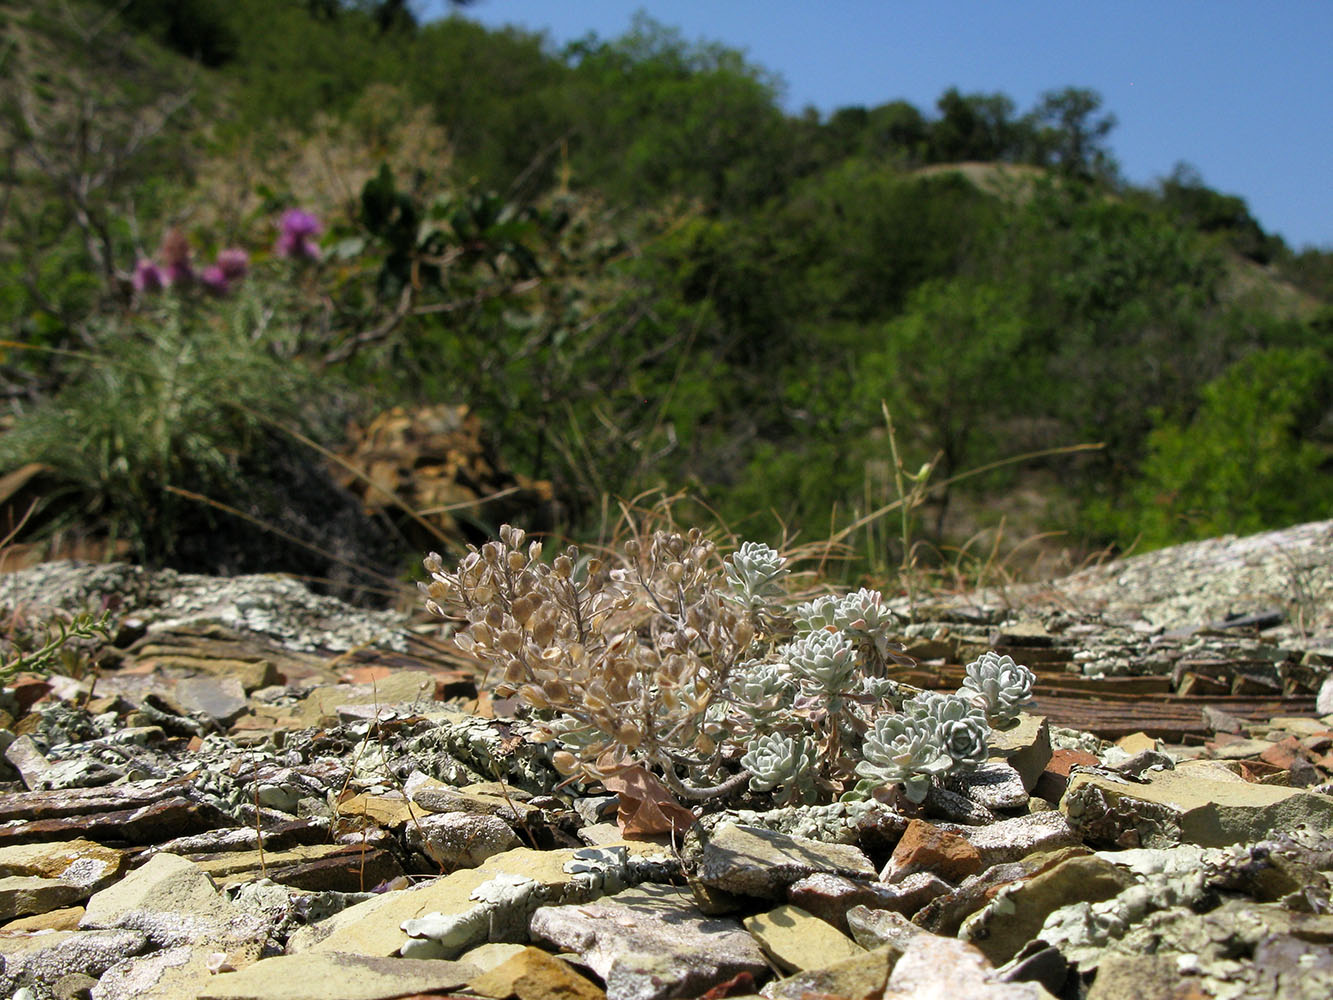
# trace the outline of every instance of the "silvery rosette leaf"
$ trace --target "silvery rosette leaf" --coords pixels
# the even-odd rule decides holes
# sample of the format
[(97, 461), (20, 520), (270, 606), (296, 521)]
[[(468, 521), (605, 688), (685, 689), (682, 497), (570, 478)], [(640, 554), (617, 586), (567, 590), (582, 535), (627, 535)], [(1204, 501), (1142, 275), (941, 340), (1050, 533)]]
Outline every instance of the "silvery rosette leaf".
[(899, 683), (888, 678), (869, 676), (863, 676), (860, 681), (860, 696), (875, 701), (883, 701), (896, 697), (899, 690)]
[(833, 596), (825, 595), (800, 605), (793, 611), (794, 622), (798, 634), (840, 629), (835, 623), (838, 601)]
[(804, 734), (793, 736), (775, 733), (758, 736), (750, 742), (747, 752), (741, 758), (741, 765), (751, 772), (749, 783), (752, 790), (763, 791), (781, 788), (783, 793), (779, 798), (785, 805), (811, 797), (815, 789), (816, 756), (814, 747)]
[(904, 712), (914, 717), (933, 724), (937, 730), (940, 744), (956, 766), (970, 768), (983, 763), (988, 757), (990, 728), (983, 711), (964, 697), (927, 691), (904, 702)]
[(846, 595), (836, 601), (834, 612), (834, 622), (837, 627), (867, 634), (872, 634), (891, 628), (894, 622), (894, 615), (883, 603), (883, 596), (879, 591), (864, 588)]
[(945, 773), (953, 766), (953, 761), (940, 744), (938, 730), (929, 720), (907, 715), (892, 714), (879, 716), (866, 736), (862, 748), (863, 760), (856, 765), (856, 774), (886, 784), (901, 783), (909, 800), (920, 803), (927, 795), (932, 777)]
[(784, 593), (780, 580), (786, 575), (785, 558), (769, 546), (763, 543), (743, 542), (739, 549), (724, 561), (724, 571), (735, 600), (752, 608), (762, 605), (769, 599), (781, 597)]
[(732, 673), (729, 679), (729, 695), (735, 706), (752, 718), (756, 726), (762, 727), (770, 722), (790, 705), (794, 692), (791, 682), (783, 673), (778, 664), (752, 660), (739, 665)]
[(985, 712), (995, 725), (1006, 725), (1016, 717), (1018, 709), (1031, 702), (1035, 675), (1025, 666), (1018, 664), (1008, 655), (999, 655), (991, 650), (965, 666), (965, 677), (959, 693)]
[(856, 648), (849, 638), (841, 632), (816, 631), (794, 641), (781, 649), (780, 657), (807, 692), (831, 696), (847, 692), (852, 685), (858, 668)]

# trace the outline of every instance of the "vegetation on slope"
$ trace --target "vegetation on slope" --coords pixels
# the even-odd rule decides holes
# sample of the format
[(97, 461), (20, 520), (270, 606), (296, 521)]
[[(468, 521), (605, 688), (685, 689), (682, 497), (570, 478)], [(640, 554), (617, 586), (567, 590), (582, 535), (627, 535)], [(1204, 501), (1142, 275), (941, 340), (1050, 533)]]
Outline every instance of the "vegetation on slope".
[[(33, 525), (97, 516), (131, 539), (144, 559), (191, 562), (185, 537), (227, 517), (217, 503), (278, 522), (299, 461), (322, 462), (296, 435), (334, 447), (344, 418), (394, 404), (462, 400), (477, 409), (518, 471), (554, 481), (572, 536), (595, 534), (607, 499), (681, 488), (752, 538), (822, 534), (862, 520), (897, 496), (882, 407), (894, 415), (902, 467), (932, 469), (919, 533), (941, 545), (997, 523), (1022, 482), (1041, 482), (1050, 502), (1036, 527), (1066, 530), (1075, 545), (1156, 543), (1329, 515), (1333, 254), (1291, 250), (1257, 224), (1240, 198), (1212, 191), (1186, 166), (1148, 190), (1121, 181), (1108, 143), (1115, 123), (1093, 91), (1066, 87), (1021, 114), (1005, 95), (944, 93), (931, 113), (902, 102), (793, 116), (782, 112), (779, 80), (722, 45), (692, 43), (644, 17), (621, 39), (587, 38), (562, 50), (522, 30), (490, 31), (458, 15), (421, 25), (402, 2), (137, 0), (45, 10), (6, 3), (0, 252), (0, 316), (8, 343), (0, 371), (13, 430), (0, 437), (0, 473), (42, 461), (58, 483)], [(135, 279), (173, 237), (190, 245), (196, 282), (153, 293)], [(291, 208), (311, 212), (321, 222), (317, 261), (284, 256), (277, 221)], [(246, 282), (218, 291), (203, 280), (207, 262), (228, 246), (249, 253)], [(1052, 456), (947, 485), (955, 476), (1005, 457), (1097, 441), (1101, 450)], [(897, 563), (896, 542), (872, 533), (856, 538), (871, 567)], [(327, 545), (304, 514), (286, 522), (307, 543)], [(295, 556), (275, 541), (275, 564)]]

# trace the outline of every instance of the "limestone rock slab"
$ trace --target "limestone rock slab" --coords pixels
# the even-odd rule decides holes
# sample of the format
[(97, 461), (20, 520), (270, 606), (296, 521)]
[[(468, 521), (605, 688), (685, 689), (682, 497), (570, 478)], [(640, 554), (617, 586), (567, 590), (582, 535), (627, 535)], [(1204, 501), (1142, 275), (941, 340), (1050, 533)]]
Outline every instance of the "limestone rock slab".
[(24, 987), (35, 989), (55, 982), (64, 976), (75, 973), (98, 976), (128, 955), (140, 953), (149, 947), (148, 936), (141, 932), (132, 930), (106, 931), (53, 931), (25, 934), (0, 935), (0, 994), (9, 995)]
[(464, 963), (435, 960), (427, 961), (335, 953), (311, 953), (263, 959), (240, 971), (215, 975), (198, 994), (199, 1000), (331, 1000), (389, 1000), (417, 993), (436, 993), (461, 987), (476, 975), (476, 969)]
[(1004, 982), (997, 977), (994, 969), (978, 949), (959, 940), (924, 934), (911, 940), (894, 966), (881, 1000), (958, 1000), (961, 996), (973, 1000), (1055, 1000), (1041, 985), (1029, 982)]
[(1050, 738), (1050, 728), (1046, 717), (1020, 713), (1016, 724), (1006, 729), (991, 730), (990, 751), (993, 759), (1004, 760), (1019, 773), (1026, 791), (1031, 794), (1052, 756), (1053, 751)]
[(14, 917), (45, 913), (54, 910), (68, 907), (87, 898), (89, 892), (81, 887), (56, 879), (27, 876), (10, 876), (0, 878), (0, 920), (8, 920)]
[(497, 816), (478, 813), (459, 812), (427, 813), (409, 825), (406, 830), (406, 840), (409, 846), (429, 857), (446, 870), (475, 867), (490, 857), (521, 846), (521, 841), (507, 823)]
[(30, 876), (59, 880), (94, 891), (119, 876), (124, 866), (124, 852), (82, 839), (68, 841), (0, 846), (0, 876)]
[(220, 950), (237, 948), (257, 950), (266, 935), (267, 925), (257, 917), (240, 910), (223, 897), (207, 874), (187, 860), (170, 854), (158, 854), (118, 883), (93, 895), (79, 926), (84, 929), (132, 929), (144, 932), (159, 947), (211, 942)]
[(1078, 773), (1072, 778), (1060, 809), (1088, 842), (1105, 847), (1168, 847), (1183, 843), (1212, 847), (1262, 840), (1274, 830), (1288, 830), (1302, 824), (1326, 833), (1333, 832), (1333, 797), (1287, 787), (1217, 779), (1200, 773), (1201, 769), (1181, 769), (1155, 773), (1147, 783), (1131, 783), (1092, 773)]
[(880, 997), (892, 971), (902, 952), (889, 944), (853, 957), (846, 958), (817, 969), (810, 970), (771, 982), (763, 987), (759, 993), (771, 1000), (803, 1000), (808, 995), (857, 998), (866, 997)]
[(832, 844), (727, 822), (713, 831), (703, 848), (698, 875), (705, 884), (732, 893), (779, 900), (789, 885), (816, 872), (829, 872), (853, 878), (875, 880), (876, 870), (861, 849), (850, 845)]
[(1064, 814), (1053, 809), (1003, 820), (981, 827), (955, 827), (953, 831), (965, 837), (981, 856), (983, 868), (998, 864), (1019, 860), (1031, 854), (1055, 850), (1080, 844), (1079, 835)]
[(604, 1000), (606, 994), (588, 979), (578, 974), (566, 963), (537, 948), (526, 946), (497, 966), (468, 982), (469, 989), (483, 996), (506, 1000), (511, 996), (520, 1000)]
[(1094, 903), (1109, 899), (1136, 883), (1134, 876), (1124, 869), (1094, 855), (1071, 858), (1050, 869), (1003, 890), (986, 906), (963, 923), (959, 937), (972, 943), (995, 965), (1002, 965), (1014, 957), (1027, 943), (1038, 935), (1048, 915), (1063, 906), (1084, 902)]
[(768, 967), (756, 941), (732, 918), (702, 916), (694, 907), (690, 897), (674, 886), (644, 885), (591, 904), (541, 907), (533, 914), (529, 927), (533, 935), (580, 954), (582, 961), (605, 980), (608, 1000), (655, 1000), (659, 998), (695, 996), (743, 972), (758, 976)]
[(835, 961), (856, 956), (864, 952), (864, 948), (829, 924), (798, 907), (788, 904), (745, 919), (743, 925), (759, 944), (763, 951), (782, 972), (791, 973), (821, 967)]

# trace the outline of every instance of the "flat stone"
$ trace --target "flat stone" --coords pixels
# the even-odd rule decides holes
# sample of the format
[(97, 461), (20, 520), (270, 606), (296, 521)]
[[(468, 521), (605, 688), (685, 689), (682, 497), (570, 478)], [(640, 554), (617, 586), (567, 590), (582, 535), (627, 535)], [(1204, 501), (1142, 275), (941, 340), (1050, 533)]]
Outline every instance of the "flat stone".
[(1169, 955), (1129, 954), (1110, 952), (1099, 962), (1096, 977), (1086, 996), (1086, 1000), (1178, 1000), (1182, 995), (1188, 996), (1186, 989), (1191, 981), (1180, 974), (1177, 959)]
[(817, 872), (829, 872), (852, 878), (875, 879), (876, 873), (870, 861), (860, 849), (850, 845), (828, 844), (802, 837), (787, 835), (758, 828), (725, 823), (713, 830), (703, 848), (698, 877), (705, 884), (736, 894), (779, 900), (792, 883)]
[(994, 823), (997, 819), (996, 815), (989, 809), (962, 793), (938, 783), (933, 783), (928, 790), (924, 805), (927, 813), (930, 817), (954, 823), (978, 826)]
[(966, 879), (957, 889), (934, 899), (913, 916), (913, 922), (934, 933), (951, 936), (956, 934), (965, 919), (985, 905), (1004, 887), (1052, 868), (1071, 857), (1089, 855), (1088, 849), (1080, 845), (1055, 851), (1032, 854), (1018, 861), (997, 864)]
[(1061, 748), (1053, 751), (1051, 759), (1039, 778), (1032, 793), (1051, 802), (1058, 803), (1066, 791), (1069, 778), (1073, 768), (1078, 766), (1095, 767), (1100, 765), (1100, 757), (1087, 751)]
[(15, 820), (36, 822), (75, 816), (84, 816), (113, 811), (137, 809), (184, 794), (190, 784), (184, 780), (164, 782), (155, 780), (129, 783), (112, 787), (78, 788), (7, 793), (0, 797), (0, 824), (8, 824)]
[(446, 871), (477, 866), (490, 857), (522, 846), (518, 837), (506, 822), (497, 815), (463, 812), (427, 813), (407, 827), (405, 837), (408, 846), (424, 854)]
[(1272, 744), (1268, 740), (1240, 738), (1226, 743), (1216, 742), (1208, 744), (1210, 751), (1215, 758), (1223, 760), (1239, 760), (1251, 757), (1257, 757)]
[(23, 987), (42, 988), (72, 973), (99, 976), (126, 956), (138, 954), (149, 947), (148, 935), (132, 930), (109, 931), (48, 931), (26, 934), (0, 934), (0, 994), (9, 995)]
[(284, 850), (244, 851), (194, 857), (190, 859), (203, 871), (227, 888), (263, 877), (280, 884), (310, 891), (364, 892), (404, 874), (401, 865), (391, 851), (375, 845), (318, 844), (293, 846)]
[(0, 876), (31, 876), (50, 879), (58, 879), (94, 891), (111, 882), (122, 873), (125, 863), (125, 853), (84, 839), (77, 839), (69, 841), (0, 846)]
[(947, 894), (953, 890), (953, 886), (932, 872), (922, 871), (908, 875), (895, 885), (891, 887), (894, 892), (893, 898), (880, 900), (879, 905), (886, 909), (906, 915), (914, 914), (934, 899)]
[(759, 993), (771, 1000), (805, 1000), (807, 995), (852, 998), (879, 997), (902, 951), (891, 945), (886, 945), (827, 965), (821, 968), (805, 971), (771, 982), (763, 987)]
[(929, 933), (902, 914), (888, 910), (876, 909), (865, 906), (857, 906), (849, 910), (846, 916), (852, 939), (866, 949), (874, 949), (888, 944), (902, 951), (910, 939), (920, 934)]
[(37, 789), (43, 787), (44, 780), (50, 771), (51, 765), (34, 740), (28, 735), (22, 735), (13, 740), (4, 751), (4, 758), (13, 766), (28, 789)]
[(45, 930), (58, 931), (70, 931), (77, 930), (79, 921), (85, 912), (85, 908), (81, 906), (72, 906), (12, 920), (4, 924), (3, 933), (28, 933)]
[(822, 967), (832, 962), (862, 954), (865, 949), (824, 921), (796, 906), (788, 904), (743, 920), (744, 927), (759, 944), (765, 954), (782, 972), (787, 974)]
[(958, 1000), (961, 996), (973, 1000), (1055, 1000), (1049, 992), (1034, 982), (1003, 982), (979, 950), (959, 940), (924, 934), (910, 940), (889, 976), (887, 985), (881, 994), (882, 1000)]
[(294, 713), (299, 721), (307, 725), (316, 725), (326, 718), (337, 718), (339, 707), (346, 705), (375, 705), (384, 706), (433, 701), (435, 689), (435, 677), (427, 671), (400, 670), (372, 683), (351, 685), (344, 684), (328, 685), (314, 688), (302, 701)]
[(215, 975), (198, 994), (199, 1000), (331, 1000), (389, 1000), (417, 993), (437, 993), (461, 987), (476, 975), (476, 969), (463, 963), (435, 960), (429, 961), (335, 953), (280, 956), (261, 960), (240, 971)]
[(1131, 756), (1146, 750), (1157, 750), (1157, 740), (1140, 731), (1123, 736), (1115, 741), (1115, 745)]
[(335, 808), (336, 815), (351, 818), (362, 817), (377, 826), (389, 829), (399, 829), (415, 819), (430, 814), (428, 811), (400, 796), (375, 795), (367, 793), (360, 793), (338, 803)]
[(1052, 756), (1049, 726), (1046, 717), (1020, 713), (1016, 723), (1008, 728), (991, 730), (990, 751), (993, 760), (997, 759), (1004, 760), (1019, 773), (1026, 792), (1031, 794)]
[(922, 820), (913, 818), (879, 877), (881, 881), (892, 884), (916, 872), (929, 871), (945, 880), (956, 884), (982, 867), (982, 859), (979, 851), (963, 836), (945, 830)]
[(1302, 824), (1326, 833), (1333, 831), (1333, 797), (1286, 787), (1204, 777), (1202, 768), (1183, 768), (1155, 773), (1147, 783), (1120, 782), (1102, 775), (1081, 772), (1072, 779), (1060, 809), (1088, 842), (1105, 847), (1167, 847), (1183, 843), (1215, 847), (1262, 840), (1276, 830), (1288, 830)]
[(1314, 717), (1274, 717), (1269, 720), (1269, 724), (1272, 730), (1281, 730), (1296, 736), (1313, 736), (1327, 733), (1329, 727)]
[(958, 792), (977, 804), (993, 812), (997, 811), (1021, 809), (1027, 804), (1028, 794), (1024, 781), (1017, 770), (1005, 761), (988, 761), (974, 768), (948, 775), (945, 780), (945, 787)]
[(1011, 960), (1027, 943), (1038, 935), (1047, 916), (1060, 907), (1082, 902), (1096, 903), (1113, 897), (1136, 883), (1134, 876), (1124, 869), (1096, 856), (1073, 857), (1001, 891), (985, 907), (964, 921), (958, 937), (973, 943), (994, 965), (1001, 965)]
[(58, 879), (42, 878), (31, 876), (9, 876), (0, 878), (0, 920), (7, 920), (20, 916), (44, 913), (53, 910), (68, 907), (87, 898), (90, 893), (87, 889)]
[(112, 966), (102, 974), (92, 995), (97, 1000), (193, 1000), (200, 989), (209, 983), (213, 976), (209, 966), (216, 960), (214, 948), (206, 943), (179, 945), (124, 959)]
[(898, 888), (874, 882), (855, 881), (842, 876), (825, 873), (817, 873), (799, 880), (788, 887), (787, 901), (819, 918), (844, 934), (849, 933), (847, 914), (853, 907), (893, 906), (902, 899)]
[(484, 973), (499, 966), (525, 951), (527, 946), (514, 943), (489, 942), (468, 950), (458, 961), (470, 965)]
[(519, 848), (487, 859), (478, 868), (462, 869), (405, 890), (391, 891), (354, 905), (310, 927), (300, 928), (288, 942), (288, 952), (341, 952), (379, 956), (397, 955), (410, 938), (403, 925), (435, 914), (463, 924), (451, 957), (488, 940), (526, 942), (530, 909), (521, 905), (500, 913), (489, 911), (485, 902), (473, 897), (498, 879), (534, 881), (533, 896), (541, 902), (583, 902), (601, 893), (586, 880), (574, 884), (575, 874), (564, 869), (574, 863), (576, 851), (567, 849), (546, 851)]
[(1203, 720), (1215, 733), (1239, 734), (1244, 730), (1245, 724), (1243, 720), (1214, 705), (1205, 705), (1202, 710)]
[(248, 710), (249, 704), (241, 680), (234, 677), (197, 677), (180, 679), (177, 683), (174, 692), (175, 701), (188, 713), (202, 715), (225, 727), (231, 724)]
[[(114, 811), (66, 815), (56, 818), (34, 820), (17, 826), (0, 826), (0, 846), (51, 841), (66, 841), (78, 836), (127, 842), (138, 845), (153, 845), (166, 838), (193, 834), (224, 825), (228, 819), (216, 806), (180, 796), (157, 800), (143, 806)], [(67, 789), (53, 794), (60, 794), (81, 789)]]
[(421, 775), (414, 775), (406, 782), (406, 791), (412, 802), (428, 813), (470, 813), (495, 816), (510, 822), (520, 822), (538, 811), (515, 798), (472, 789), (455, 787)]
[(240, 910), (223, 897), (206, 873), (188, 860), (169, 854), (157, 854), (141, 867), (112, 886), (97, 893), (89, 900), (80, 926), (85, 929), (130, 929), (142, 931), (160, 948), (183, 944), (206, 943), (221, 951), (258, 949), (266, 935), (267, 925), (257, 917)]
[(501, 1000), (516, 996), (520, 1000), (604, 1000), (606, 993), (590, 981), (572, 970), (568, 964), (537, 948), (519, 946), (516, 954), (497, 966), (468, 982), (467, 987), (476, 994)]
[(700, 916), (690, 897), (674, 886), (644, 885), (591, 904), (541, 907), (534, 912), (529, 925), (532, 935), (579, 954), (582, 961), (605, 981), (608, 1000), (656, 1000), (670, 996), (695, 996), (745, 971), (758, 976), (768, 968), (757, 942), (733, 918)]
[(984, 827), (958, 827), (953, 830), (967, 839), (981, 856), (983, 869), (996, 864), (1017, 860), (1034, 853), (1050, 851), (1080, 843), (1079, 835), (1065, 816), (1059, 811), (1044, 811), (1002, 820)]

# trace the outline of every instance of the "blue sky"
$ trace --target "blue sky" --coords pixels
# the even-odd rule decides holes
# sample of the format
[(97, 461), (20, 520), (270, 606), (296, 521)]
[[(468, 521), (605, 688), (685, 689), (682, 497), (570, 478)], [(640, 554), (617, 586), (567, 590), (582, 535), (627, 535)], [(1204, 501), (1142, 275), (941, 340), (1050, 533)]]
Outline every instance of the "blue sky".
[(786, 81), (785, 106), (793, 112), (812, 105), (826, 112), (840, 106), (906, 99), (929, 113), (944, 89), (1007, 93), (1024, 112), (1047, 90), (1073, 85), (1096, 89), (1119, 122), (1109, 141), (1128, 181), (1144, 185), (1168, 173), (1177, 161), (1189, 161), (1212, 188), (1244, 197), (1259, 222), (1297, 248), (1311, 244), (1333, 250), (1333, 0), (957, 0), (636, 0), (482, 0), (465, 9), (466, 16), (492, 26), (510, 23), (548, 34), (557, 45), (593, 32), (606, 39), (621, 35), (637, 9), (683, 32), (686, 38), (716, 40), (746, 51), (751, 60), (780, 75)]

